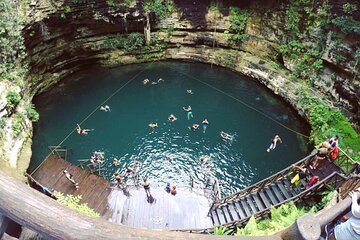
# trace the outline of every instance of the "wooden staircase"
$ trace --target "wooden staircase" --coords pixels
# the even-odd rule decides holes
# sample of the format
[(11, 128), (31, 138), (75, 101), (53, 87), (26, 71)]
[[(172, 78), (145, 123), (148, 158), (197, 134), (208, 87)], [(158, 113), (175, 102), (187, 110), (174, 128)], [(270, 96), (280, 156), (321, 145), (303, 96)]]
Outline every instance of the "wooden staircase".
[[(209, 211), (209, 215), (211, 218), (214, 226), (224, 226), (230, 229), (235, 229), (238, 227), (242, 227), (247, 223), (251, 216), (258, 218), (264, 217), (270, 214), (271, 206), (277, 207), (290, 201), (296, 202), (307, 197), (324, 188), (326, 184), (337, 186), (346, 179), (339, 171), (334, 171), (327, 173), (318, 172), (318, 170), (311, 170), (312, 174), (322, 176), (319, 182), (306, 190), (306, 182), (303, 178), (297, 186), (291, 186), (290, 182), (294, 175), (293, 167), (289, 165), (289, 167), (257, 183), (227, 197), (218, 200), (213, 203)], [(294, 164), (301, 167), (307, 166), (312, 159), (315, 153), (313, 153)], [(331, 161), (324, 164), (333, 164)]]

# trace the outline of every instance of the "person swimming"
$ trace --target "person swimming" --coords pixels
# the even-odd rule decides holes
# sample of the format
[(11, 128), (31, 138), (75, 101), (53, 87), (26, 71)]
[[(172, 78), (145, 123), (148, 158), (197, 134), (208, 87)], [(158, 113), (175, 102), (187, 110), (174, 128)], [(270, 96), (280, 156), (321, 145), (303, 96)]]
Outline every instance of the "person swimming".
[(277, 142), (283, 143), (282, 142), (282, 141), (280, 137), (278, 136), (280, 135), (275, 135), (275, 136), (272, 141), (271, 144), (267, 150), (267, 152), (271, 152), (270, 151), (275, 149), (277, 144)]
[(206, 119), (205, 118), (202, 122), (203, 128), (203, 133), (205, 133), (207, 128), (209, 124), (209, 121)]
[(194, 131), (198, 129), (199, 128), (199, 124), (192, 124), (192, 126), (188, 128), (191, 130)]
[(187, 93), (192, 94), (194, 94), (192, 90), (190, 88), (189, 90), (188, 88)]
[(187, 117), (189, 121), (191, 117), (192, 119), (193, 117), (193, 115), (191, 106), (189, 104), (188, 108), (183, 107), (184, 111), (188, 112), (187, 113)]
[(113, 165), (115, 166), (119, 166), (120, 164), (120, 160), (119, 160), (116, 158), (114, 158), (113, 161)]
[(152, 123), (148, 124), (148, 125), (151, 130), (155, 130), (156, 127), (157, 129), (158, 125), (157, 123)]
[(145, 79), (141, 82), (145, 85), (151, 81), (149, 79)]
[(100, 110), (107, 112), (111, 112), (110, 107), (107, 105), (103, 106), (102, 107), (101, 105)]
[(77, 128), (76, 129), (78, 134), (82, 135), (86, 135), (91, 131), (93, 130), (89, 129), (82, 129), (79, 124), (77, 124)]
[(205, 164), (207, 161), (211, 159), (211, 157), (206, 155), (201, 155), (199, 158), (199, 159), (201, 163), (201, 164)]
[(229, 134), (222, 131), (221, 130), (220, 135), (223, 139), (232, 141), (233, 140), (233, 136)]
[(169, 121), (173, 122), (177, 120), (177, 119), (174, 114), (170, 114), (169, 118), (168, 116), (168, 121)]

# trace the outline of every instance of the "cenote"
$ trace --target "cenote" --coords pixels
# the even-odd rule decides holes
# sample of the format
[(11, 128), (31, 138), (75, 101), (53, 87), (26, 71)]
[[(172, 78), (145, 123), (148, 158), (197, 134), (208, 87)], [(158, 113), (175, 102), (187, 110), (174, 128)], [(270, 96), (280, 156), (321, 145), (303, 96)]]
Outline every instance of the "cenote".
[[(61, 144), (69, 150), (67, 160), (78, 166), (78, 159), (88, 159), (94, 151), (104, 151), (106, 160), (103, 174), (106, 179), (111, 180), (114, 172), (119, 171), (137, 159), (143, 162), (138, 175), (150, 177), (153, 186), (164, 186), (166, 182), (185, 187), (190, 185), (190, 175), (194, 178), (199, 186), (203, 186), (210, 177), (218, 177), (222, 194), (227, 195), (269, 176), (306, 156), (308, 152), (307, 140), (296, 132), (308, 135), (309, 127), (291, 108), (263, 86), (253, 80), (223, 68), (198, 63), (178, 62), (157, 62), (142, 64), (130, 65), (107, 69), (95, 67), (76, 73), (47, 92), (36, 97), (34, 102), (40, 114), (40, 121), (34, 125), (33, 152), (30, 171), (40, 164), (49, 152), (48, 146)], [(275, 134), (279, 134), (283, 142), (270, 154), (266, 150)], [(200, 124), (206, 117), (209, 121), (209, 127), (204, 134), (201, 128), (195, 132), (188, 129), (194, 123)], [(80, 122), (83, 128), (94, 129), (87, 136), (78, 135), (75, 130), (76, 124)], [(208, 163), (211, 167), (210, 172), (199, 160), (200, 155), (209, 155), (211, 159)], [(183, 107), (192, 106), (194, 118), (188, 120)], [(221, 130), (234, 136), (233, 141), (225, 141), (220, 136)], [(152, 122), (157, 123), (158, 127), (154, 132), (150, 131), (147, 125)], [(100, 104), (110, 106), (111, 112), (99, 111)], [(167, 117), (173, 113), (178, 119), (174, 122), (168, 122)], [(112, 164), (114, 158), (120, 159), (120, 165), (116, 167)], [(158, 84), (150, 84), (160, 78), (165, 81)], [(141, 82), (147, 78), (151, 81), (146, 86)], [(170, 154), (173, 158), (172, 164), (166, 159)], [(278, 123), (283, 124), (294, 131), (290, 131)], [(186, 93), (189, 88), (194, 94)]]

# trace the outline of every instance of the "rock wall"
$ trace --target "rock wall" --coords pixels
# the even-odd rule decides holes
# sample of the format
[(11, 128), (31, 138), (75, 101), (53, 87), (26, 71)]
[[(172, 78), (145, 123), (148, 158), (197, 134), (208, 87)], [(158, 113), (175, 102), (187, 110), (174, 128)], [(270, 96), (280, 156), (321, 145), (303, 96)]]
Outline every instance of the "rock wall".
[[(101, 46), (113, 35), (135, 32), (143, 32), (145, 19), (144, 12), (138, 2), (134, 1), (132, 5), (119, 4), (115, 7), (109, 6), (106, 1), (63, 1), (33, 0), (28, 11), (28, 24), (25, 30), (26, 38), (26, 44), (30, 58), (31, 75), (28, 80), (33, 94), (44, 91), (50, 86), (74, 72), (91, 64), (122, 64), (168, 58), (185, 59), (212, 63), (231, 68), (244, 74), (249, 72), (243, 66), (252, 70), (250, 72), (266, 70), (288, 79), (284, 72), (280, 69), (274, 69), (272, 62), (278, 61), (291, 70), (292, 64), (289, 60), (283, 57), (278, 49), (285, 34), (284, 23), (286, 4), (281, 1), (267, 1), (265, 5), (262, 1), (242, 1), (242, 3), (220, 1), (218, 9), (212, 10), (210, 1), (175, 1), (176, 11), (166, 18), (157, 21), (155, 16), (151, 15), (152, 41), (164, 45), (161, 49), (153, 48), (146, 57), (140, 57), (136, 53), (129, 54), (118, 48), (109, 48)], [(322, 57), (325, 67), (320, 80), (315, 82), (314, 90), (342, 108), (356, 122), (360, 121), (359, 98), (359, 81), (353, 79), (354, 74), (355, 51), (359, 44), (356, 40), (341, 35), (341, 44), (332, 37), (332, 32), (314, 31), (311, 36), (304, 36), (304, 41), (318, 40), (326, 35), (325, 50)], [(230, 29), (230, 18), (228, 8), (231, 5), (250, 10), (250, 14), (245, 31), (249, 39), (239, 44), (230, 43), (229, 39), (233, 33)], [(241, 61), (238, 57), (245, 54), (253, 55), (251, 64)], [(189, 52), (188, 48), (193, 48), (194, 56)], [(268, 80), (262, 82), (267, 85), (272, 83)], [(181, 53), (181, 49), (187, 49), (186, 54)], [(268, 64), (257, 64), (261, 60)], [(286, 86), (278, 86), (279, 89)]]
[[(34, 95), (45, 91), (78, 70), (86, 68), (94, 64), (109, 66), (165, 59), (175, 59), (196, 61), (223, 66), (258, 80), (292, 105), (306, 119), (306, 114), (296, 99), (298, 83), (290, 80), (289, 70), (293, 70), (293, 62), (285, 57), (280, 50), (280, 46), (287, 33), (284, 24), (287, 3), (279, 0), (263, 1), (217, 1), (220, 5), (213, 7), (210, 0), (198, 1), (174, 0), (176, 10), (168, 16), (160, 19), (151, 13), (151, 45), (138, 50), (129, 51), (119, 45), (120, 38), (134, 32), (143, 33), (146, 22), (145, 13), (139, 1), (111, 1), (116, 3), (110, 6), (106, 0), (31, 0), (27, 10), (27, 23), (24, 29), (30, 71), (27, 77), (25, 86), (29, 102)], [(321, 57), (325, 67), (321, 74), (321, 80), (315, 81), (313, 92), (340, 108), (356, 123), (360, 122), (359, 82), (353, 74), (360, 69), (360, 64), (355, 68), (355, 50), (360, 47), (358, 39), (339, 34), (335, 37), (331, 30), (315, 29), (310, 35), (302, 36), (304, 42), (310, 43), (322, 41), (325, 49)], [(236, 6), (250, 13), (243, 33), (246, 34), (246, 40), (239, 42), (229, 41), (236, 34), (231, 28), (229, 6)], [(5, 141), (4, 146), (14, 151), (22, 146), (27, 136), (32, 134), (30, 123), (21, 142)], [(6, 153), (9, 159), (13, 159), (16, 153)], [(13, 166), (15, 160), (9, 160)]]

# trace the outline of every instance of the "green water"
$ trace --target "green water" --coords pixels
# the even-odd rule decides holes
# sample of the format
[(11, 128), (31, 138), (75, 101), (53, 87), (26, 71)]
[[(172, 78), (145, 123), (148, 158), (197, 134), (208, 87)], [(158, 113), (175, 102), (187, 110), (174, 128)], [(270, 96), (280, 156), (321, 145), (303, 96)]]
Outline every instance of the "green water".
[[(268, 176), (306, 156), (308, 151), (306, 139), (284, 128), (271, 119), (278, 121), (290, 128), (305, 134), (310, 133), (307, 125), (296, 115), (292, 109), (277, 98), (269, 91), (253, 80), (222, 68), (203, 64), (178, 62), (159, 62), (126, 66), (110, 69), (89, 69), (73, 76), (64, 83), (59, 84), (50, 91), (35, 98), (34, 102), (41, 117), (34, 127), (33, 154), (30, 170), (35, 169), (49, 152), (48, 145), (57, 145), (81, 122), (86, 119), (81, 127), (93, 129), (86, 137), (73, 132), (62, 145), (69, 149), (68, 161), (78, 165), (77, 160), (89, 158), (95, 150), (104, 151), (106, 160), (105, 178), (111, 179), (112, 174), (137, 159), (141, 160), (142, 166), (139, 172), (140, 176), (149, 176), (153, 185), (163, 186), (165, 182), (180, 186), (189, 186), (191, 174), (200, 186), (215, 175), (219, 180), (223, 194), (234, 192)], [(284, 140), (275, 150), (269, 153), (265, 151), (276, 133)], [(91, 111), (116, 92), (106, 103), (111, 109), (111, 113), (97, 110), (90, 116)], [(212, 159), (208, 164), (213, 168), (209, 171), (199, 161), (200, 155), (209, 155)], [(233, 141), (225, 141), (220, 138), (220, 130), (234, 135)], [(183, 107), (192, 106), (194, 118), (189, 121)], [(155, 85), (141, 83), (146, 78), (155, 81), (161, 77), (165, 81)], [(267, 115), (270, 119), (228, 96), (234, 97)], [(206, 132), (202, 132), (201, 123), (206, 117), (210, 123)], [(153, 132), (148, 129), (149, 122), (157, 122), (159, 127)], [(200, 130), (193, 132), (187, 128), (194, 123), (200, 124)], [(119, 167), (114, 167), (112, 163), (114, 156), (122, 161)], [(166, 119), (172, 112), (179, 120), (170, 122)], [(171, 154), (174, 159), (170, 164), (165, 158)], [(186, 89), (191, 89), (195, 94), (188, 94)]]

